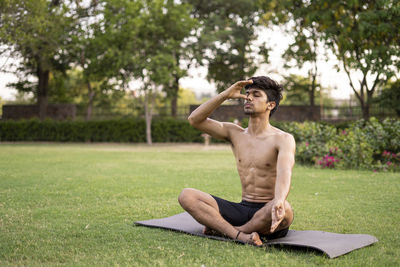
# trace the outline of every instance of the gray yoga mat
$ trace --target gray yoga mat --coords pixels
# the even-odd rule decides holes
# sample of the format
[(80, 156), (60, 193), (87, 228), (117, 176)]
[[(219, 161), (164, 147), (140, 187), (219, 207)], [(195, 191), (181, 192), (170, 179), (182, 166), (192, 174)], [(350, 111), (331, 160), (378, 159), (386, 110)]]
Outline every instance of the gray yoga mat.
[[(265, 241), (264, 239), (264, 246), (275, 245), (283, 245), (287, 246), (311, 248), (325, 253), (330, 258), (334, 258), (343, 255), (352, 251), (372, 244), (378, 241), (374, 236), (363, 234), (341, 234), (319, 231), (305, 231), (289, 230), (289, 231), (286, 237)], [(153, 227), (172, 230), (208, 238), (226, 241), (235, 241), (228, 238), (206, 235), (202, 233), (204, 226), (200, 224), (192, 218), (190, 214), (185, 212), (167, 218), (155, 219), (135, 222), (135, 224), (149, 227)]]

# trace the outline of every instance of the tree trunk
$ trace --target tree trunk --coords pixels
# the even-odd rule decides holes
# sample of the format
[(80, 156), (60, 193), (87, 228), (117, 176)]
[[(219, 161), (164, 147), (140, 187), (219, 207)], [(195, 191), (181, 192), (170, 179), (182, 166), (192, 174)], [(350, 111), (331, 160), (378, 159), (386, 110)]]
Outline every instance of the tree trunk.
[(87, 108), (86, 121), (89, 121), (91, 118), (93, 106), (93, 102), (95, 94), (95, 93), (92, 88), (90, 83), (88, 80), (87, 85), (88, 91), (88, 95), (89, 99)]
[(315, 62), (314, 72), (312, 73), (310, 73), (312, 78), (311, 89), (309, 93), (310, 103), (310, 107), (312, 107), (312, 109), (315, 105), (315, 96), (316, 86), (317, 72), (318, 70)]
[(177, 114), (177, 104), (179, 89), (179, 76), (177, 75), (175, 75), (174, 80), (172, 91), (171, 97), (172, 95), (171, 102), (171, 116), (175, 118), (176, 118)]
[(374, 91), (375, 90), (370, 90), (366, 89), (367, 91), (367, 99), (365, 103), (364, 102), (363, 113), (363, 119), (368, 120), (370, 117), (370, 110), (373, 99), (372, 99)]
[(315, 95), (316, 79), (316, 75), (312, 75), (312, 80), (311, 89), (309, 93), (310, 103), (310, 107), (314, 107), (315, 105)]
[(40, 65), (39, 65), (37, 69), (38, 85), (37, 93), (37, 97), (38, 113), (40, 120), (44, 120), (45, 119), (47, 114), (48, 98), (48, 93), (49, 75), (49, 71), (47, 70), (43, 70)]
[[(172, 117), (176, 118), (177, 114), (177, 104), (179, 89), (179, 85), (180, 75), (178, 70), (177, 69), (174, 75), (174, 79), (172, 87), (171, 102), (171, 115)], [(177, 52), (175, 52), (174, 55), (176, 66), (180, 67), (179, 66), (180, 58), (180, 54)]]
[[(364, 96), (364, 89), (368, 90), (366, 84), (366, 77), (367, 73), (363, 73), (363, 79), (360, 83), (360, 89), (358, 93), (353, 83), (351, 77), (350, 73), (346, 66), (345, 62), (342, 58), (343, 62), (343, 67), (349, 79), (349, 83), (354, 93), (360, 104), (361, 109), (362, 111), (363, 119), (368, 120), (369, 118), (369, 107), (370, 103), (366, 102)], [(377, 79), (380, 76), (378, 75)]]
[(361, 106), (362, 110), (363, 118), (364, 120), (368, 120), (370, 115), (369, 112), (370, 114), (370, 107), (369, 103), (367, 103)]
[(152, 119), (152, 96), (151, 92), (145, 92), (145, 113), (146, 131), (146, 141), (148, 145), (152, 145), (151, 127)]

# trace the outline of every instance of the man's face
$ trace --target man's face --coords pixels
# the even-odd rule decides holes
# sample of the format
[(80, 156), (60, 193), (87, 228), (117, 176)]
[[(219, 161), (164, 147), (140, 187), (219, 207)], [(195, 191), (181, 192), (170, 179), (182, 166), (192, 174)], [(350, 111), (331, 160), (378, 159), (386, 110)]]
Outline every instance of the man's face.
[(247, 90), (246, 89), (246, 94), (247, 98), (245, 101), (244, 107), (244, 111), (246, 115), (250, 115), (258, 113), (265, 113), (269, 108), (273, 102), (268, 102), (268, 98), (266, 94), (263, 90), (255, 88), (251, 88)]

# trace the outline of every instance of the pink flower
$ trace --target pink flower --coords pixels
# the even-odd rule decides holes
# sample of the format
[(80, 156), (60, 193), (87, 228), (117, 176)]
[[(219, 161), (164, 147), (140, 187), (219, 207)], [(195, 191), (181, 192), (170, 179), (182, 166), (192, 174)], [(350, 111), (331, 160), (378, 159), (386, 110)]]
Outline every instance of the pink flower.
[(307, 143), (306, 141), (305, 146), (308, 147), (309, 145), (308, 141)]

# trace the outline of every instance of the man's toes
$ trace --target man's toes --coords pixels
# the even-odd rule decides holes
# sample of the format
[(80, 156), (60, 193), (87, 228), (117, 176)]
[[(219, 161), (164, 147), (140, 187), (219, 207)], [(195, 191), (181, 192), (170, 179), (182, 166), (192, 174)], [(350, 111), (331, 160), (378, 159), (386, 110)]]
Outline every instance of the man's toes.
[(262, 242), (260, 238), (258, 233), (257, 232), (253, 232), (251, 235), (251, 240), (253, 245), (254, 244), (256, 246), (262, 246), (263, 243)]

